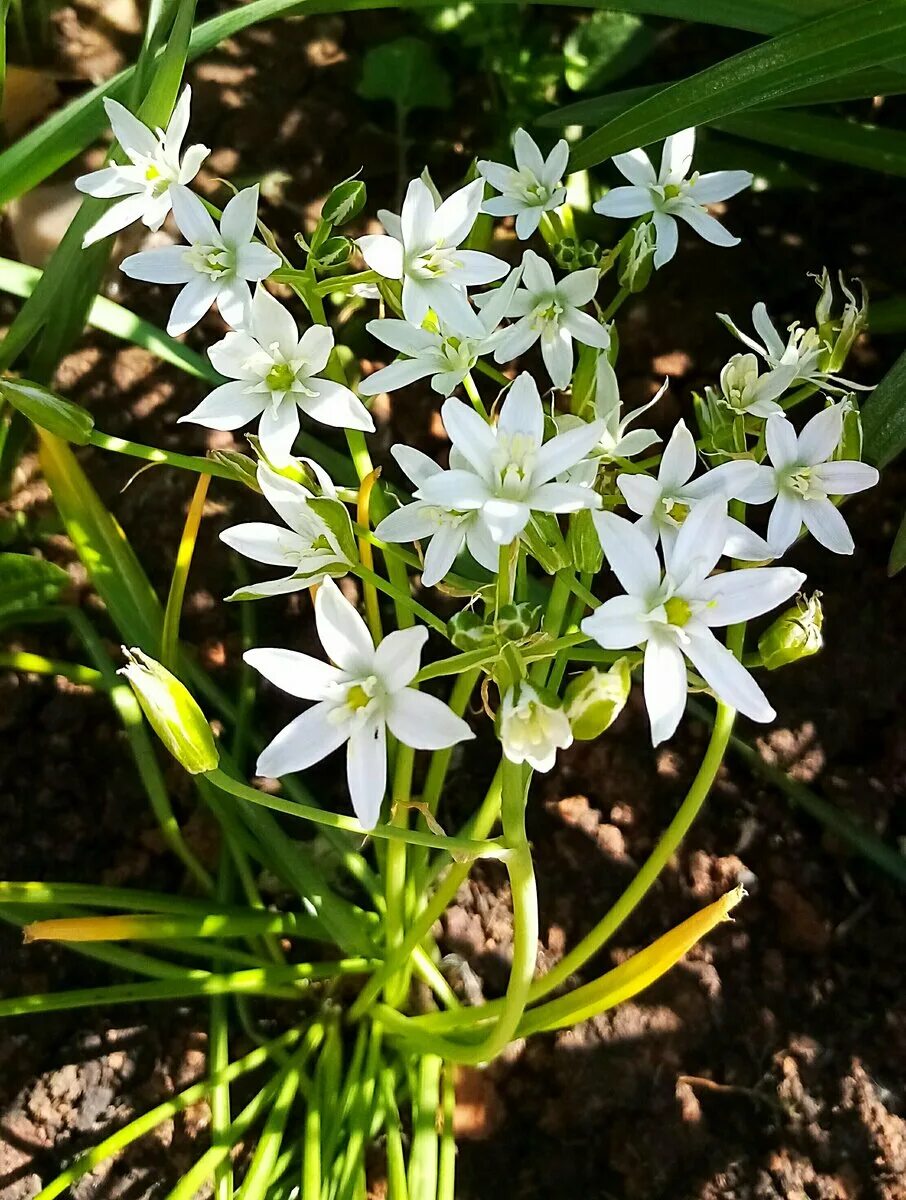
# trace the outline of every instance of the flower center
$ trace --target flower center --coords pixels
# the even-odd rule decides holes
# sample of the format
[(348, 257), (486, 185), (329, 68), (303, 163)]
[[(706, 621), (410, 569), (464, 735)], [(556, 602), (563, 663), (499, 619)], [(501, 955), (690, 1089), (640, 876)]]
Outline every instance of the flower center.
[(529, 487), (536, 460), (537, 446), (534, 438), (526, 433), (502, 434), (498, 431), (497, 445), (494, 464), (500, 478), (500, 490), (502, 497), (510, 499), (521, 499)]
[(814, 490), (814, 485), (812, 479), (812, 468), (805, 466), (797, 466), (789, 470), (785, 477), (785, 483), (788, 489), (797, 495), (804, 498), (809, 496)]
[(270, 390), (286, 392), (290, 389), (295, 379), (295, 371), (288, 363), (275, 363), (265, 377), (265, 383)]
[(678, 197), (683, 193), (683, 186), (676, 184), (668, 184), (663, 189), (665, 202)]
[(213, 279), (217, 280), (234, 271), (235, 267), (235, 256), (232, 251), (222, 246), (195, 244), (186, 251), (184, 257), (193, 270), (199, 273), (208, 275)]
[(541, 329), (549, 324), (558, 325), (564, 310), (557, 298), (552, 296), (546, 299), (535, 308), (532, 317), (532, 325), (534, 329)]
[(410, 257), (408, 264), (408, 273), (416, 278), (431, 279), (441, 278), (458, 264), (454, 257), (455, 249), (439, 243), (432, 248), (415, 254)]
[(664, 606), (667, 618), (669, 624), (678, 628), (684, 627), (688, 622), (692, 615), (691, 609), (688, 603), (680, 597), (674, 596), (667, 600)]
[(683, 500), (665, 495), (661, 499), (661, 504), (663, 519), (668, 523), (678, 528), (689, 514), (689, 506)]

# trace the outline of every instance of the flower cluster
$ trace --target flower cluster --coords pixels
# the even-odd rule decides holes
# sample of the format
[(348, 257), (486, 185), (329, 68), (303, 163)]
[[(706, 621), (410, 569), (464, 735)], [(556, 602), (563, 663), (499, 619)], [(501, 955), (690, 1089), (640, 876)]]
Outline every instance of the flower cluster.
[[(131, 255), (121, 266), (131, 277), (180, 287), (167, 328), (176, 335), (190, 329), (215, 303), (230, 329), (207, 353), (224, 381), (181, 420), (236, 431), (257, 419), (256, 470), (246, 473), (283, 523), (249, 522), (224, 531), (223, 542), (250, 559), (281, 569), (280, 577), (240, 588), (230, 599), (260, 598), (316, 587), (315, 618), (326, 661), (282, 648), (250, 650), (245, 660), (275, 687), (312, 704), (273, 740), (258, 759), (259, 774), (274, 777), (305, 769), (346, 743), (349, 796), (364, 829), (379, 823), (393, 741), (416, 750), (448, 749), (475, 736), (461, 714), (417, 686), (428, 629), (417, 624), (380, 637), (380, 620), (365, 623), (334, 581), (352, 572), (373, 588), (376, 575), (361, 557), (356, 535), (376, 538), (387, 560), (420, 564), (423, 587), (443, 584), (457, 565), (483, 614), (449, 627), (453, 644), (465, 629), (500, 697), (495, 728), (507, 760), (545, 772), (574, 738), (599, 736), (625, 704), (632, 671), (640, 667), (654, 746), (671, 737), (681, 720), (691, 682), (757, 722), (773, 719), (770, 703), (737, 652), (718, 632), (767, 613), (796, 595), (806, 578), (797, 568), (773, 565), (806, 531), (836, 554), (854, 550), (838, 500), (874, 484), (878, 472), (859, 460), (859, 423), (853, 388), (839, 371), (865, 316), (849, 290), (842, 319), (833, 317), (833, 290), (825, 273), (814, 327), (791, 326), (785, 342), (760, 303), (752, 313), (757, 340), (721, 318), (747, 350), (732, 357), (695, 406), (699, 437), (679, 419), (660, 453), (639, 460), (661, 441), (653, 429), (631, 427), (662, 396), (666, 383), (646, 405), (624, 414), (616, 368), (618, 341), (608, 320), (623, 298), (677, 252), (679, 220), (717, 247), (738, 242), (706, 209), (752, 183), (748, 171), (693, 173), (694, 130), (666, 139), (658, 172), (641, 149), (616, 156), (613, 164), (629, 180), (594, 204), (594, 212), (635, 221), (618, 248), (565, 270), (567, 142), (560, 141), (546, 158), (524, 130), (514, 137), (515, 166), (481, 160), (477, 177), (443, 199), (427, 174), (410, 182), (400, 213), (378, 212), (384, 233), (363, 235), (356, 244), (369, 272), (336, 287), (384, 306), (366, 329), (399, 356), (360, 382), (357, 392), (366, 398), (429, 378), (451, 446), (446, 466), (404, 443), (390, 449), (409, 486), (399, 503), (383, 492), (375, 534), (354, 528), (347, 504), (366, 495), (374, 480), (361, 469), (362, 493), (338, 490), (317, 462), (293, 456), (302, 418), (351, 431), (350, 438), (375, 429), (371, 414), (347, 381), (322, 309), (319, 275), (351, 249), (324, 217), (312, 240), (305, 272), (286, 268), (266, 229), (258, 239), (258, 188), (240, 190), (219, 214), (188, 189), (208, 151), (198, 145), (181, 152), (190, 112), (186, 88), (166, 132), (149, 130), (118, 105), (107, 104), (115, 132), (131, 166), (109, 167), (77, 182), (97, 197), (122, 197), (88, 233), (89, 242), (137, 220), (158, 229), (170, 210), (184, 242)], [(540, 630), (528, 595), (545, 594), (544, 571), (582, 599), (564, 654), (580, 639), (612, 668), (591, 668), (559, 691), (563, 673), (528, 667), (567, 627), (552, 600)], [(514, 219), (517, 239), (539, 236), (561, 269), (530, 247), (512, 267), (478, 231), (480, 214)], [(296, 289), (315, 321), (304, 330), (264, 284), (276, 274)], [(630, 282), (608, 308), (596, 303), (602, 278), (622, 253)], [(772, 669), (798, 655), (781, 631), (761, 637)], [(544, 396), (535, 377), (510, 365), (535, 347), (551, 387)], [(797, 433), (789, 414), (798, 403), (822, 395), (815, 413)], [(581, 579), (606, 560), (602, 604)], [(493, 378), (495, 394), (487, 406), (473, 375)], [(346, 181), (343, 206), (348, 210), (362, 185)], [(386, 590), (411, 610), (412, 598), (395, 584)], [(402, 542), (419, 545), (423, 559), (396, 548)], [(802, 655), (821, 645), (818, 637), (804, 640)]]

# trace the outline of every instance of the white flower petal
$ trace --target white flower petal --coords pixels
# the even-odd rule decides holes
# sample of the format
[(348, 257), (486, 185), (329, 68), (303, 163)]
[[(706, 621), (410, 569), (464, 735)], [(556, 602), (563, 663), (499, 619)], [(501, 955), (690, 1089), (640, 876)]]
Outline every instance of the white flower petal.
[(159, 147), (158, 140), (151, 130), (120, 103), (112, 99), (106, 98), (103, 103), (115, 137), (122, 149), (128, 153), (133, 152), (143, 157), (152, 158), (156, 157)]
[(597, 509), (600, 505), (600, 499), (590, 488), (576, 483), (555, 483), (546, 483), (532, 489), (526, 497), (526, 501), (533, 510), (551, 513), (569, 513), (578, 511), (583, 508)]
[(686, 177), (691, 167), (695, 143), (695, 128), (688, 128), (666, 138), (663, 146), (658, 181), (661, 185), (678, 183)]
[(795, 429), (790, 421), (784, 416), (773, 416), (766, 421), (766, 446), (768, 455), (773, 466), (778, 469), (782, 470), (797, 463), (799, 453)]
[(730, 247), (738, 245), (740, 240), (737, 236), (733, 235), (716, 219), (702, 209), (691, 205), (683, 205), (675, 208), (675, 215), (683, 220), (705, 240), (712, 244), (722, 247)]
[(718, 641), (706, 627), (690, 622), (685, 629), (688, 640), (684, 645), (685, 653), (713, 691), (722, 701), (755, 721), (770, 722), (776, 714), (759, 686), (729, 649)]
[(645, 644), (651, 631), (651, 624), (647, 619), (648, 603), (637, 595), (619, 595), (606, 601), (581, 622), (581, 630), (596, 641), (603, 649), (625, 649)]
[(187, 260), (187, 247), (180, 245), (158, 248), (138, 253), (123, 260), (120, 268), (127, 276), (147, 282), (161, 284), (185, 284), (196, 277), (197, 273)]
[(418, 490), (417, 497), (450, 511), (466, 511), (482, 507), (491, 498), (486, 483), (477, 475), (462, 469), (454, 469), (441, 472), (423, 481)]
[(217, 246), (221, 245), (221, 238), (211, 216), (200, 199), (186, 187), (181, 185), (173, 185), (170, 190), (174, 218), (179, 229), (190, 245)]
[(428, 330), (415, 327), (405, 321), (397, 319), (373, 319), (366, 324), (366, 330), (385, 344), (398, 352), (415, 357), (426, 351), (441, 347), (441, 340), (439, 335)]
[(432, 211), (429, 224), (431, 243), (439, 243), (450, 246), (458, 246), (466, 237), (472, 228), (480, 211), (484, 189), (484, 180), (477, 179), (455, 192), (442, 203), (436, 212)]
[(196, 423), (212, 429), (228, 431), (240, 428), (247, 424), (260, 414), (264, 406), (265, 398), (258, 394), (249, 393), (245, 382), (231, 381), (216, 388), (191, 412), (179, 418), (179, 423), (188, 422)]
[(544, 331), (541, 338), (541, 349), (543, 361), (554, 386), (561, 390), (569, 386), (573, 368), (573, 350), (571, 333), (564, 326), (549, 326)]
[(342, 673), (333, 666), (306, 654), (281, 648), (257, 648), (246, 651), (243, 656), (244, 661), (277, 688), (296, 698), (317, 701), (322, 701), (332, 696), (343, 681)]
[(634, 185), (644, 187), (657, 183), (657, 177), (653, 166), (647, 154), (640, 147), (615, 156), (611, 159), (615, 167)]
[(416, 626), (411, 628), (393, 631), (385, 636), (376, 649), (373, 662), (373, 671), (383, 683), (388, 693), (395, 693), (408, 686), (420, 668), (422, 651), (428, 638), (428, 629), (424, 626)]
[(401, 242), (394, 238), (386, 235), (367, 235), (357, 239), (356, 243), (368, 267), (384, 277), (396, 279), (401, 279), (403, 272), (403, 247)]
[(347, 755), (347, 779), (353, 810), (364, 829), (371, 830), (377, 825), (386, 788), (387, 769), (386, 754), (386, 728), (383, 721), (371, 721), (353, 732), (349, 740)]
[(228, 546), (244, 556), (265, 564), (281, 566), (294, 566), (299, 550), (306, 548), (299, 534), (283, 527), (263, 522), (247, 522), (229, 528), (221, 532), (220, 539)]
[[(215, 369), (221, 374), (230, 378), (244, 380), (248, 382), (259, 382), (270, 366), (270, 359), (264, 355), (258, 342), (249, 333), (232, 330), (222, 339), (208, 348), (208, 356)], [(267, 364), (264, 370), (258, 369), (263, 361)]]
[[(763, 347), (771, 358), (780, 359), (784, 352), (785, 347), (783, 342), (768, 314), (765, 303), (759, 301), (753, 306), (752, 315), (753, 325), (756, 332), (762, 339)], [(759, 349), (756, 344), (753, 348)]]
[(533, 485), (537, 485), (558, 476), (584, 459), (605, 433), (604, 421), (593, 421), (558, 434), (542, 445), (537, 454), (535, 466), (532, 476)]
[(430, 375), (436, 371), (437, 363), (421, 358), (407, 358), (397, 360), (386, 367), (379, 369), (368, 376), (359, 384), (359, 392), (364, 396), (373, 396), (383, 392), (389, 393), (407, 386)]
[(657, 636), (649, 639), (645, 648), (643, 685), (645, 701), (650, 720), (652, 745), (656, 747), (673, 735), (685, 710), (687, 691), (687, 681), (686, 668), (683, 656), (676, 644), (666, 636)]
[(403, 444), (398, 443), (390, 448), (393, 457), (412, 483), (419, 487), (430, 476), (440, 473), (442, 469), (435, 461), (421, 451)]
[(802, 520), (813, 537), (827, 549), (835, 553), (848, 555), (854, 552), (854, 542), (845, 520), (829, 499), (807, 499), (802, 502), (800, 509)]
[(167, 332), (172, 336), (177, 336), (196, 325), (208, 311), (218, 295), (217, 284), (206, 275), (195, 275), (181, 290), (175, 300), (167, 325)]
[(706, 205), (726, 200), (753, 184), (753, 176), (750, 172), (743, 170), (719, 171), (706, 173), (699, 176), (689, 190), (689, 194), (697, 203)]
[(798, 536), (802, 525), (802, 513), (803, 503), (797, 498), (781, 492), (770, 514), (767, 533), (767, 540), (775, 556), (780, 557), (794, 542)]
[(417, 750), (434, 750), (448, 748), (459, 743), (473, 739), (475, 735), (466, 722), (455, 714), (442, 701), (427, 693), (420, 693), (412, 688), (405, 688), (393, 696), (387, 711), (387, 724), (392, 734), (403, 744)]
[(141, 181), (129, 177), (124, 169), (118, 166), (109, 166), (77, 177), (74, 183), (78, 191), (98, 198), (107, 199), (141, 193), (144, 189)]
[(259, 756), (256, 768), (257, 775), (269, 778), (279, 778), (311, 766), (328, 755), (345, 741), (349, 733), (348, 726), (329, 720), (333, 706), (320, 702), (297, 717), (280, 732)]
[(706, 577), (716, 565), (723, 552), (727, 540), (726, 519), (727, 514), (726, 501), (721, 497), (714, 497), (700, 501), (693, 507), (681, 526), (672, 549), (667, 556), (668, 574), (682, 595), (682, 588), (693, 586)]
[(318, 378), (306, 380), (308, 387), (317, 394), (313, 396), (297, 395), (297, 403), (302, 410), (315, 420), (333, 427), (362, 430), (368, 432), (373, 432), (375, 427), (371, 415), (362, 403), (347, 386), (329, 380)]
[(286, 307), (270, 293), (264, 285), (259, 283), (255, 289), (252, 304), (249, 331), (260, 346), (268, 348), (275, 342), (285, 358), (290, 359), (295, 352), (299, 341), (299, 334), (295, 319)]
[(432, 193), (420, 177), (410, 181), (401, 209), (400, 222), (402, 241), (408, 253), (429, 246), (436, 240), (431, 235), (431, 228), (435, 213), (435, 202)]
[(632, 219), (652, 212), (655, 206), (650, 192), (645, 186), (620, 186), (612, 189), (592, 206), (595, 212), (605, 216), (616, 218)]
[(658, 473), (658, 481), (664, 491), (671, 492), (676, 491), (688, 482), (694, 472), (697, 461), (697, 452), (693, 436), (681, 419), (674, 428), (670, 438), (665, 447)]
[(635, 524), (612, 512), (593, 512), (592, 517), (605, 555), (609, 564), (626, 592), (632, 595), (646, 597), (655, 592), (661, 583), (661, 567), (656, 550)]
[(876, 485), (879, 480), (879, 474), (876, 468), (866, 463), (853, 460), (840, 460), (832, 462), (823, 463), (815, 467), (813, 474), (830, 495), (846, 495), (860, 492)]
[(452, 398), (445, 401), (441, 409), (441, 415), (445, 429), (451, 441), (478, 473), (484, 473), (495, 453), (497, 444), (493, 430), (483, 418), (473, 409), (460, 400)]
[(521, 372), (509, 389), (500, 410), (497, 429), (506, 436), (522, 435), (533, 440), (539, 446), (543, 436), (544, 413), (537, 385), (528, 372)]
[(530, 518), (531, 512), (527, 504), (495, 497), (487, 501), (482, 507), (482, 517), (494, 542), (499, 545), (508, 545), (521, 533)]
[(656, 247), (653, 262), (655, 269), (660, 269), (675, 256), (678, 244), (678, 230), (676, 222), (671, 215), (656, 210), (651, 219), (655, 230), (655, 241)]
[(831, 457), (841, 438), (843, 426), (843, 405), (835, 404), (820, 411), (807, 422), (799, 435), (797, 456), (794, 461), (811, 466), (824, 462)]
[(698, 620), (710, 627), (726, 626), (751, 619), (775, 608), (795, 594), (805, 582), (806, 576), (794, 568), (774, 567), (736, 570), (720, 574), (704, 580), (697, 591), (697, 598), (706, 602), (706, 608), (696, 614)]
[(242, 246), (250, 242), (254, 235), (256, 227), (259, 186), (255, 184), (236, 193), (228, 202), (223, 210), (220, 226), (221, 237), (226, 245), (237, 247)]
[(288, 395), (276, 408), (270, 405), (263, 410), (259, 424), (258, 433), (264, 453), (271, 462), (279, 466), (287, 465), (292, 456), (293, 445), (300, 429), (298, 410)]
[(642, 517), (650, 516), (657, 506), (661, 498), (662, 490), (660, 483), (648, 474), (640, 473), (624, 473), (617, 476), (617, 485), (631, 511)]
[(239, 279), (253, 282), (257, 282), (266, 278), (274, 272), (281, 264), (280, 256), (259, 241), (239, 245), (236, 255), (236, 273)]
[(420, 501), (415, 501), (391, 513), (380, 521), (375, 530), (375, 535), (382, 540), (394, 543), (414, 542), (434, 536), (439, 530), (435, 507)]
[(316, 624), (320, 641), (329, 658), (343, 671), (355, 676), (371, 674), (375, 653), (374, 644), (365, 622), (332, 581), (326, 578), (317, 593), (315, 604)]
[(611, 338), (608, 329), (592, 316), (576, 308), (566, 309), (561, 319), (562, 326), (582, 344), (602, 349), (609, 349)]
[(461, 523), (455, 524), (442, 524), (437, 527), (425, 552), (422, 577), (422, 584), (427, 587), (432, 587), (441, 582), (451, 568), (456, 558), (461, 551), (465, 540), (465, 526)]

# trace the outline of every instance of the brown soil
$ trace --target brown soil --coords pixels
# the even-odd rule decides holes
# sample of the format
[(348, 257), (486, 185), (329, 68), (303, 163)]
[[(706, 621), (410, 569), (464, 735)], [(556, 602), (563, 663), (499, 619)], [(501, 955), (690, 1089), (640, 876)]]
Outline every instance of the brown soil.
[[(906, 953), (903, 894), (888, 877), (730, 759), (688, 842), (640, 909), (587, 971), (591, 978), (740, 881), (750, 894), (735, 915), (657, 986), (610, 1014), (518, 1048), (482, 1075), (463, 1077), (459, 1193), (464, 1199), (585, 1196), (611, 1200), (898, 1200), (906, 1195), (906, 1016), (902, 1000)], [(720, 251), (685, 238), (676, 263), (621, 320), (621, 370), (629, 403), (647, 397), (665, 371), (674, 381), (658, 422), (668, 428), (694, 388), (710, 380), (733, 347), (710, 315), (726, 308), (742, 319), (759, 297), (786, 322), (814, 302), (805, 274), (826, 264), (860, 276), (882, 296), (903, 277), (905, 243), (890, 221), (901, 190), (893, 181), (812, 165), (816, 191), (771, 191), (734, 200), (729, 223), (745, 240), (736, 251)], [(853, 559), (837, 559), (808, 542), (791, 556), (825, 597), (827, 648), (819, 657), (766, 679), (779, 719), (767, 732), (747, 728), (766, 754), (894, 846), (906, 836), (901, 585), (886, 580), (885, 563), (903, 504), (903, 471), (892, 469), (875, 492), (846, 508), (859, 548)], [(269, 177), (265, 218), (288, 240), (332, 183), (364, 162), (375, 206), (392, 196), (394, 148), (388, 111), (364, 107), (352, 94), (361, 48), (404, 27), (395, 17), (377, 15), (255, 29), (193, 69), (196, 134), (214, 148), (208, 176)], [(102, 881), (128, 886), (178, 888), (181, 874), (162, 847), (107, 701), (63, 682), (4, 674), (0, 676), (0, 878)], [(161, 1005), (59, 1014), (8, 1022), (0, 1035), (0, 1198), (26, 1200), (78, 1151), (204, 1072), (204, 1011)], [(678, 805), (703, 751), (705, 730), (687, 721), (687, 734), (653, 754), (637, 695), (615, 727), (595, 744), (576, 747), (533, 790), (529, 814), (541, 889), (543, 966), (555, 962), (606, 910), (643, 861)], [(153, 444), (201, 451), (210, 443), (204, 430), (174, 423), (202, 394), (193, 381), (110, 339), (92, 334), (61, 366), (60, 386), (94, 411), (100, 428)], [(89, 450), (83, 464), (133, 541), (158, 590), (165, 592), (192, 480), (177, 471), (150, 470), (122, 491), (133, 472), (128, 461)], [(184, 629), (213, 673), (229, 683), (237, 657), (237, 613), (216, 602), (234, 584), (216, 533), (257, 504), (215, 481), (188, 597)], [(505, 986), (510, 930), (507, 889), (499, 872), (479, 868), (445, 918), (445, 949), (470, 964), (469, 986), (491, 997)], [(73, 1191), (79, 1199), (163, 1197), (204, 1140), (207, 1115), (202, 1107), (148, 1138)], [(75, 596), (104, 622), (56, 522), (33, 459), (26, 458), (0, 530), (9, 549), (23, 549), (39, 538), (46, 555), (71, 565)], [(46, 946), (21, 947), (15, 930), (0, 928), (0, 995), (112, 982), (113, 971)], [(453, 180), (481, 141), (481, 125), (454, 112), (426, 122), (413, 156), (428, 157), (440, 180)], [(409, 390), (403, 425), (395, 404), (385, 413), (377, 443), (383, 452), (397, 433), (440, 451), (433, 400)], [(287, 645), (307, 639), (308, 601), (257, 610)], [(211, 833), (176, 771), (171, 774), (178, 812), (200, 854), (211, 855)], [(162, 322), (170, 298), (118, 277), (109, 293)], [(858, 347), (857, 377), (877, 381), (896, 352), (887, 339)], [(449, 823), (468, 809), (487, 771), (454, 773)], [(79, 650), (57, 631), (39, 637), (24, 631), (21, 645), (75, 658)], [(217, 333), (212, 317), (187, 340), (201, 349)], [(283, 716), (274, 702), (264, 719), (274, 729)], [(313, 782), (332, 787), (327, 769)]]

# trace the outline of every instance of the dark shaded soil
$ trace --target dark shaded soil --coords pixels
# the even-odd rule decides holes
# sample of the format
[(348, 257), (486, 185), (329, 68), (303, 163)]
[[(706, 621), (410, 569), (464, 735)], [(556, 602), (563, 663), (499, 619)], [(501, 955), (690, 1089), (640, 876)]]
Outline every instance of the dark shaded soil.
[[(890, 879), (730, 758), (702, 818), (650, 897), (587, 971), (596, 975), (741, 881), (750, 895), (734, 916), (658, 985), (616, 1011), (560, 1034), (537, 1038), (463, 1085), (459, 1192), (464, 1200), (524, 1196), (648, 1200), (896, 1200), (906, 1196), (906, 1047), (904, 901)], [(665, 372), (674, 382), (656, 420), (666, 429), (734, 348), (710, 314), (728, 309), (741, 320), (760, 297), (783, 322), (808, 315), (815, 296), (805, 274), (826, 264), (860, 276), (880, 295), (898, 285), (906, 269), (903, 235), (890, 226), (902, 190), (894, 181), (811, 165), (816, 190), (773, 191), (734, 200), (728, 222), (745, 240), (732, 252), (684, 239), (677, 262), (621, 320), (621, 374), (628, 403), (648, 398)], [(820, 656), (765, 680), (779, 718), (768, 731), (746, 728), (765, 754), (894, 846), (906, 840), (902, 585), (886, 580), (885, 563), (906, 495), (902, 471), (893, 469), (875, 492), (846, 508), (859, 547), (853, 559), (835, 558), (808, 542), (789, 557), (825, 595), (827, 648)], [(376, 15), (256, 29), (194, 69), (196, 135), (214, 148), (207, 179), (228, 174), (239, 182), (273, 172), (265, 186), (265, 217), (288, 242), (333, 182), (364, 162), (376, 205), (393, 197), (391, 115), (352, 96), (361, 48), (407, 26), (393, 17)], [(60, 681), (1, 674), (0, 687), (0, 878), (76, 880), (175, 890), (182, 881), (155, 828), (106, 699)], [(204, 1012), (162, 1005), (76, 1012), (8, 1022), (0, 1033), (0, 1198), (31, 1198), (71, 1155), (204, 1072)], [(536, 781), (529, 813), (541, 888), (542, 965), (552, 964), (597, 921), (645, 859), (679, 803), (703, 753), (706, 730), (689, 721), (686, 735), (653, 754), (638, 695), (606, 737), (563, 755), (557, 771)], [(60, 387), (94, 411), (100, 429), (154, 444), (199, 452), (212, 443), (203, 429), (174, 423), (202, 394), (191, 380), (112, 340), (93, 334), (60, 368)], [(193, 479), (176, 471), (147, 471), (122, 492), (133, 471), (126, 460), (87, 451), (85, 468), (131, 537), (158, 591), (164, 594)], [(214, 483), (189, 592), (184, 630), (215, 677), (231, 682), (238, 649), (237, 615), (216, 600), (233, 586), (232, 568), (215, 535), (256, 501)], [(493, 997), (504, 987), (511, 932), (507, 890), (499, 874), (479, 868), (445, 918), (445, 947), (474, 968), (473, 986)], [(208, 1113), (202, 1107), (167, 1125), (74, 1191), (81, 1197), (163, 1197), (203, 1143)], [(116, 978), (108, 968), (48, 947), (21, 947), (14, 929), (0, 929), (0, 995), (104, 984)], [(24, 549), (38, 537), (47, 556), (72, 564), (33, 459), (25, 459), (2, 527), (9, 548)], [(416, 127), (415, 171), (427, 155), (440, 181), (453, 180), (481, 143), (483, 123), (466, 109)], [(410, 388), (402, 421), (395, 405), (379, 412), (378, 458), (399, 435), (440, 452), (433, 399)], [(256, 610), (268, 633), (299, 647), (309, 638), (307, 597)], [(212, 832), (175, 770), (171, 773), (176, 809), (200, 855), (213, 857)], [(162, 323), (170, 296), (113, 277), (110, 294)], [(854, 373), (868, 382), (880, 378), (897, 348), (880, 338), (860, 344)], [(453, 779), (452, 825), (485, 781), (461, 764)], [(41, 638), (26, 630), (17, 644), (75, 658), (79, 650), (58, 631)], [(103, 622), (76, 563), (73, 593)], [(201, 349), (218, 333), (213, 316), (187, 340)], [(285, 714), (273, 704), (262, 719), (274, 729)]]

